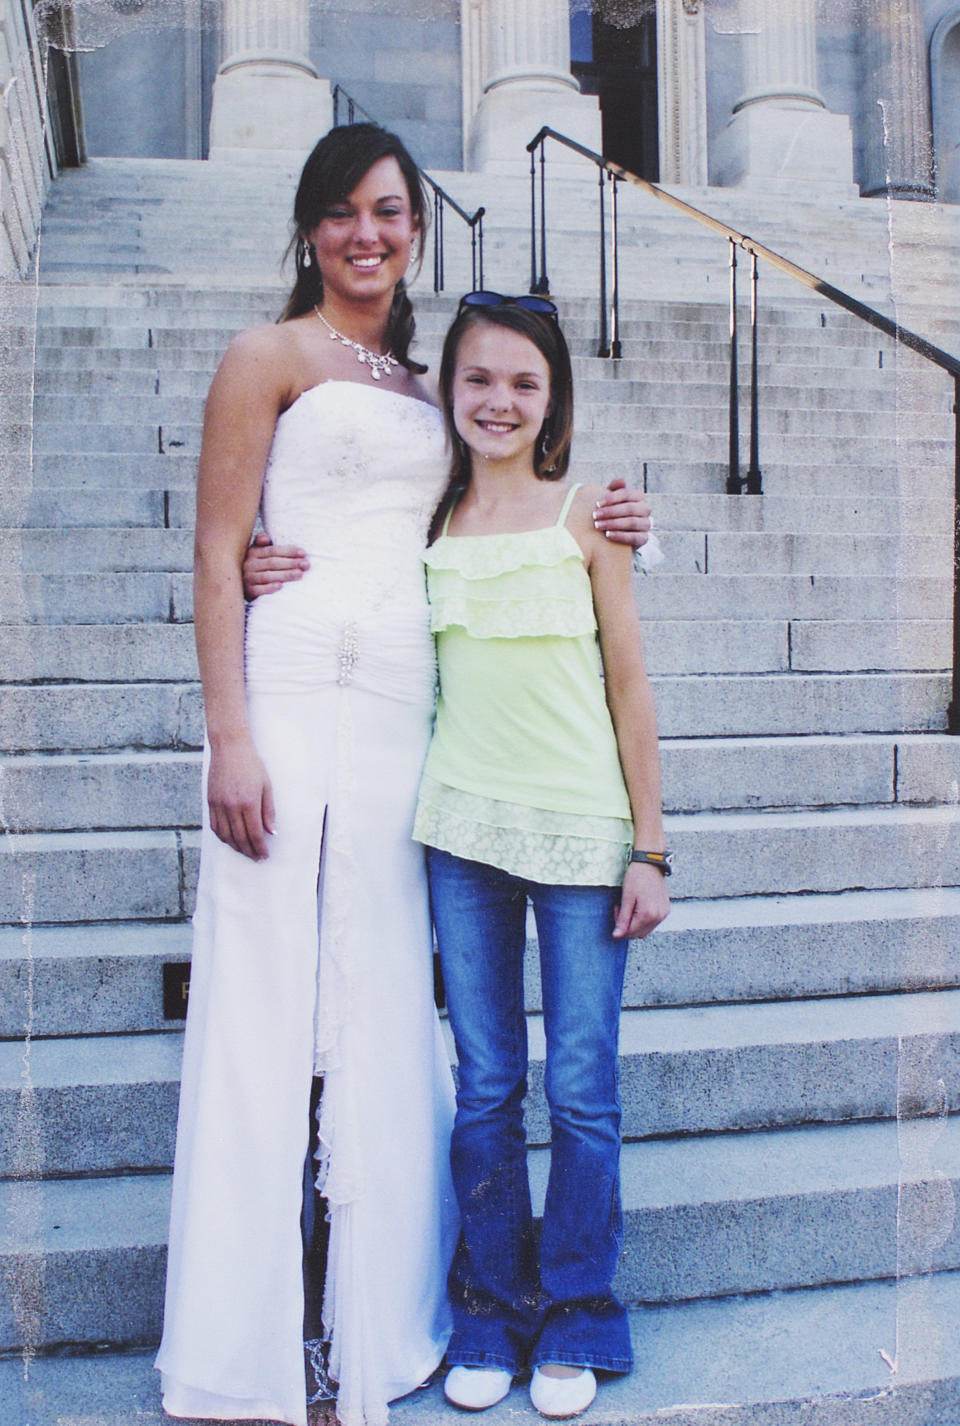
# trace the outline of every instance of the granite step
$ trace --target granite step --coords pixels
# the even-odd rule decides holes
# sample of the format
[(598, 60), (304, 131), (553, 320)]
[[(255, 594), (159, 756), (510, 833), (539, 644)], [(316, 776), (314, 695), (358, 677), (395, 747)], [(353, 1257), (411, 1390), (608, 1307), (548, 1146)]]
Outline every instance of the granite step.
[[(928, 807), (895, 806), (804, 811), (705, 812), (667, 817), (667, 834), (679, 861), (670, 887), (676, 900), (797, 893), (919, 888), (926, 885), (934, 865), (940, 885), (960, 886), (960, 811), (953, 805)], [(0, 924), (15, 924), (21, 921), (62, 923), (89, 920), (179, 919), (191, 913), (196, 874), (197, 833), (189, 831), (112, 831), (108, 832), (9, 833), (0, 847)]]
[[(948, 990), (960, 984), (960, 890), (948, 886), (899, 891), (855, 891), (794, 897), (765, 896), (678, 901), (653, 940), (630, 944), (623, 1005), (633, 1008), (883, 994), (899, 991)], [(174, 1029), (179, 1016), (164, 1014), (163, 964), (190, 962), (190, 924), (130, 920), (119, 924), (51, 925), (0, 928), (0, 1040), (61, 1035), (108, 1035)], [(541, 1004), (535, 928), (530, 920), (526, 961), (526, 1005), (536, 1011)]]
[[(946, 1215), (960, 1181), (960, 1118), (942, 1120), (818, 1126), (660, 1140), (625, 1145), (622, 1166), (625, 1241), (616, 1286), (630, 1305), (728, 1297), (732, 1294), (875, 1281), (959, 1266), (960, 1230)], [(81, 1344), (148, 1345), (159, 1337), (170, 1175), (140, 1175), (0, 1183), (0, 1275), (34, 1310), (17, 1313), (9, 1295), (0, 1304), (0, 1350), (12, 1353), (28, 1342), (47, 1349)], [(534, 1148), (529, 1156), (535, 1212), (541, 1212), (549, 1152)], [(27, 1289), (42, 1282), (42, 1295)]]
[[(786, 1002), (623, 1011), (620, 1030), (620, 1091), (623, 1108), (622, 1132), (625, 1142), (813, 1124), (846, 1124), (960, 1109), (960, 989), (934, 992)], [(50, 1178), (167, 1169), (173, 1164), (181, 1052), (181, 1035), (163, 1033), (33, 1040), (26, 1052), (22, 1041), (0, 1042), (0, 1179)], [(542, 1017), (528, 1016), (530, 1066), (525, 1111), (528, 1144), (543, 1147), (552, 1137), (543, 1086), (545, 1051)]]
[[(930, 888), (678, 901), (652, 941), (632, 942), (628, 956), (623, 1005), (631, 1009), (885, 994), (960, 986), (960, 888)], [(0, 928), (0, 1039), (117, 1034), (175, 1029), (178, 1017), (165, 1015), (162, 965), (190, 961), (192, 933), (187, 922), (137, 922)], [(535, 927), (530, 919), (526, 965), (526, 1004), (534, 1011), (541, 1005)]]
[[(186, 625), (38, 626), (0, 626), (0, 656), (10, 656), (6, 668), (23, 682), (0, 685), (0, 746), (9, 751), (143, 747), (198, 747), (202, 740), (202, 715), (196, 673), (192, 628)], [(700, 663), (691, 674), (653, 674), (659, 729), (663, 737), (761, 736), (943, 731), (950, 694), (949, 677), (943, 673), (803, 673), (709, 674)], [(45, 676), (76, 681), (37, 682)], [(37, 634), (36, 646), (30, 647), (27, 634)], [(144, 682), (132, 682), (140, 670)]]
[[(665, 812), (696, 812), (702, 809), (819, 807), (941, 803), (960, 780), (960, 739), (932, 733), (923, 737), (868, 735), (855, 737), (713, 738), (663, 739), (660, 748)], [(129, 748), (107, 753), (96, 743), (90, 752), (29, 752), (4, 759), (3, 822), (8, 830), (19, 832), (197, 826), (200, 812), (200, 753)]]
[[(799, 1416), (807, 1426), (948, 1426), (960, 1416), (960, 1355), (951, 1326), (960, 1310), (960, 1273), (942, 1273), (933, 1277), (633, 1308), (630, 1318), (636, 1368), (631, 1375), (603, 1380), (596, 1401), (582, 1419), (591, 1426), (721, 1426), (783, 1426)], [(0, 1362), (0, 1407), (9, 1426), (59, 1426), (82, 1419), (84, 1426), (166, 1426), (152, 1351), (108, 1352), (92, 1355), (36, 1358), (26, 1368), (19, 1356)], [(391, 1416), (401, 1426), (449, 1426), (450, 1408), (442, 1396), (442, 1374), (433, 1385), (391, 1405)], [(519, 1380), (505, 1400), (484, 1414), (491, 1426), (536, 1426), (542, 1419), (529, 1403), (525, 1384)]]

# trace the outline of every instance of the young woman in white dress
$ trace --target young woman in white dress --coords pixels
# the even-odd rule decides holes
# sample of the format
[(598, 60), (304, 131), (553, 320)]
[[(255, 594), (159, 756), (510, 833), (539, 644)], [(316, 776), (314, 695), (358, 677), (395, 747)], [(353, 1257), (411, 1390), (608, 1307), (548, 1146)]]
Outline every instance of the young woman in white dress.
[[(434, 668), (420, 553), (447, 471), (443, 426), (423, 370), (409, 355), (414, 317), (402, 283), (423, 235), (426, 207), (418, 171), (398, 138), (369, 124), (327, 134), (305, 164), (295, 205), (297, 282), (282, 321), (243, 332), (230, 344), (212, 384), (206, 410), (198, 482), (195, 575), (195, 626), (206, 713), (205, 810), (173, 1191), (164, 1334), (157, 1360), (169, 1415), (224, 1420), (262, 1419), (306, 1426), (308, 1402), (332, 1382), (342, 1426), (384, 1426), (388, 1402), (416, 1388), (440, 1363), (450, 1328), (445, 1286), (457, 1225), (447, 1157), (454, 1095), (433, 1001), (430, 928), (421, 849), (410, 840), (416, 792), (433, 716)], [(252, 588), (279, 587), (245, 614), (241, 568), (259, 508), (278, 548), (253, 559)], [(328, 1224), (318, 1282), (303, 1244), (312, 1227), (314, 1174)], [(617, 495), (607, 518), (642, 543), (646, 503)], [(310, 1091), (323, 1084), (315, 1115)]]

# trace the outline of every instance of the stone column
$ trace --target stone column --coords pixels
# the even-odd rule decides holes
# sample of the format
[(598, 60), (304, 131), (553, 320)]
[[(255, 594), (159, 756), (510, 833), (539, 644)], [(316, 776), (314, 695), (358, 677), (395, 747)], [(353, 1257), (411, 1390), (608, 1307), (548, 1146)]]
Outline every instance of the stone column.
[(696, 186), (707, 184), (707, 143), (704, 0), (657, 0), (658, 105), (659, 111), (659, 172), (660, 182)]
[(864, 171), (860, 190), (865, 196), (880, 193), (909, 198), (933, 198), (933, 175), (930, 94), (926, 73), (923, 21), (918, 0), (867, 0), (862, 54), (863, 64), (862, 84), (865, 97), (864, 130)]
[[(471, 124), (468, 145), (468, 161), (471, 168), (524, 171), (530, 166), (524, 147), (545, 123), (597, 152), (601, 146), (600, 104), (595, 97), (582, 95), (570, 71), (569, 0), (482, 0), (480, 16), (483, 82), (483, 94)], [(554, 150), (557, 162), (564, 162), (559, 149)]]
[(309, 0), (272, 0), (268, 6), (259, 0), (223, 0), (223, 57), (214, 84), (210, 140), (210, 158), (235, 157), (281, 151), (300, 156), (309, 151), (332, 124), (332, 104), (329, 81), (319, 78), (309, 59)]
[(776, 190), (785, 185), (805, 184), (819, 191), (844, 189), (853, 194), (851, 129), (848, 116), (829, 113), (817, 84), (816, 31), (816, 0), (742, 0), (746, 88), (733, 110), (731, 121), (718, 137), (712, 157), (712, 182), (723, 185), (743, 185)]

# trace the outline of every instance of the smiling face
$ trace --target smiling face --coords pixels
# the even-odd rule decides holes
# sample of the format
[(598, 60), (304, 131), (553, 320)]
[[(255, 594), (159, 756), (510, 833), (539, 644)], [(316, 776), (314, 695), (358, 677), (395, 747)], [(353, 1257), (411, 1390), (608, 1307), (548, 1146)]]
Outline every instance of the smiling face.
[(349, 301), (365, 301), (391, 295), (397, 282), (404, 277), (410, 262), (412, 246), (418, 230), (407, 185), (397, 160), (390, 155), (375, 162), (345, 199), (329, 204), (316, 225), (304, 234), (313, 248), (322, 277), (325, 296), (334, 296)]
[(546, 359), (531, 339), (500, 325), (480, 321), (464, 333), (457, 348), (451, 391), (454, 428), (473, 453), (487, 460), (527, 461), (533, 471), (536, 443), (550, 410), (550, 370)]

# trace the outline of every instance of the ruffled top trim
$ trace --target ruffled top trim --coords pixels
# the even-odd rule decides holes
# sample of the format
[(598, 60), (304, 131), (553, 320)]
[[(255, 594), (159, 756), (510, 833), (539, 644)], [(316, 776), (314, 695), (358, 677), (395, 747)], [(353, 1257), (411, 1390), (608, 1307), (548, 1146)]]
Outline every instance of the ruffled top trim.
[(564, 526), (557, 525), (536, 530), (496, 535), (440, 537), (425, 553), (431, 611), (431, 629), (435, 634), (456, 626), (479, 639), (557, 636), (571, 638), (594, 635), (597, 628), (589, 579), (578, 543)]
[(579, 545), (566, 526), (555, 525), (528, 531), (486, 535), (441, 536), (423, 553), (423, 560), (429, 570), (454, 571), (467, 580), (482, 580), (510, 573), (527, 566), (552, 567), (572, 558), (582, 565), (582, 553)]

